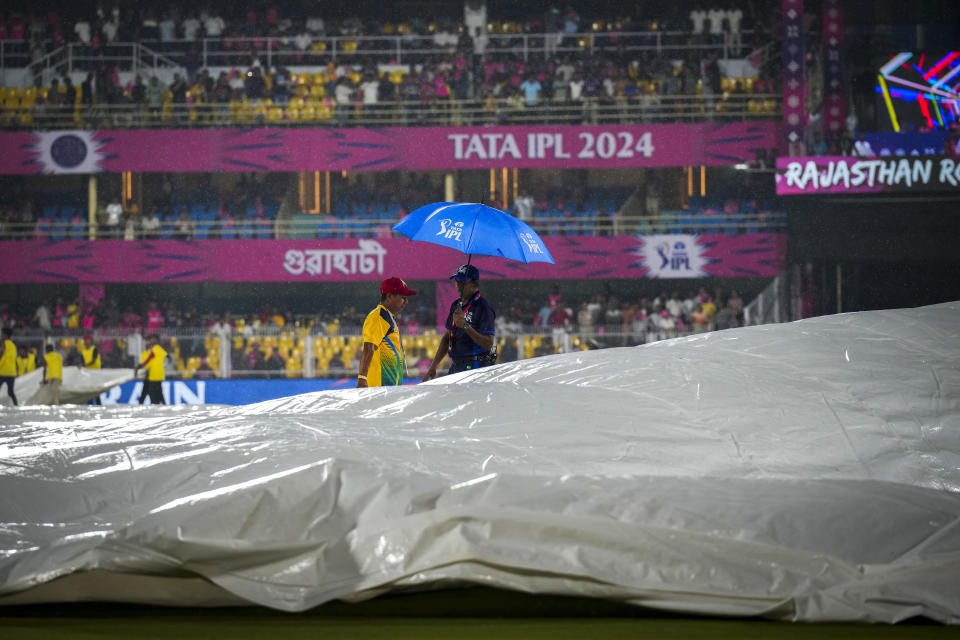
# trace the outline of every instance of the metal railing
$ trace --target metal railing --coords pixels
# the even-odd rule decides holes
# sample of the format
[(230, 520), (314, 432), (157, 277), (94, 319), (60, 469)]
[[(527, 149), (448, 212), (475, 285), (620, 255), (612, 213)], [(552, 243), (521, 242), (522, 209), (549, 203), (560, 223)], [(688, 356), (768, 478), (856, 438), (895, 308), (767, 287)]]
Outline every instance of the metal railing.
[[(330, 215), (317, 215), (306, 221), (301, 217), (260, 222), (236, 221), (228, 226), (212, 221), (191, 221), (191, 231), (179, 231), (177, 221), (163, 220), (157, 230), (145, 230), (139, 226), (127, 233), (121, 228), (76, 221), (42, 220), (35, 223), (9, 222), (0, 224), (0, 240), (52, 239), (57, 240), (119, 239), (135, 240), (148, 239), (249, 239), (402, 237), (390, 229), (399, 219), (339, 218)], [(616, 235), (688, 233), (749, 233), (779, 231), (786, 229), (786, 213), (770, 212), (702, 215), (695, 213), (662, 212), (659, 216), (629, 216), (611, 215), (603, 218), (596, 215), (552, 216), (538, 215), (527, 221), (533, 229), (543, 236), (568, 235)]]
[[(53, 51), (47, 57), (68, 61), (65, 72), (90, 71), (102, 60), (116, 64), (120, 71), (132, 71), (138, 69), (136, 53), (141, 46), (179, 66), (197, 68), (248, 66), (254, 56), (267, 68), (275, 66), (321, 66), (329, 62), (349, 64), (367, 60), (398, 65), (415, 64), (450, 58), (458, 51), (460, 35), (451, 33), (432, 34), (315, 36), (305, 39), (294, 36), (205, 38), (192, 40), (147, 40), (104, 44), (95, 49), (84, 43), (70, 43)], [(703, 54), (716, 51), (723, 59), (742, 52), (732, 50), (728, 33), (720, 42), (685, 31), (635, 31), (631, 32), (537, 33), (486, 34), (483, 55), (520, 55), (525, 62), (533, 55), (595, 55), (603, 51), (646, 52), (669, 57), (681, 53)], [(22, 67), (30, 65), (31, 57), (28, 42), (16, 41), (8, 45), (8, 56), (0, 47), (0, 62), (5, 69), (15, 64)], [(50, 67), (45, 63), (32, 70), (34, 78), (38, 69)], [(464, 51), (467, 56), (473, 55), (474, 50)], [(753, 32), (745, 31), (743, 35), (749, 37)]]
[[(169, 356), (166, 375), (171, 378), (337, 378), (354, 376), (357, 370), (358, 352), (363, 343), (360, 326), (342, 328), (334, 334), (327, 334), (321, 324), (312, 324), (305, 318), (294, 327), (269, 329), (223, 336), (204, 328), (142, 330), (137, 333), (117, 328), (78, 329), (74, 330), (56, 329), (51, 332), (17, 333), (16, 344), (42, 353), (44, 345), (51, 344), (65, 357), (65, 365), (77, 364), (83, 336), (90, 333), (99, 349), (103, 368), (132, 367), (138, 362), (145, 343), (143, 334), (156, 332)], [(663, 327), (654, 319), (629, 324), (579, 326), (574, 324), (564, 328), (540, 328), (526, 325), (497, 338), (499, 363), (560, 353), (637, 345), (714, 330), (712, 323), (675, 325)], [(413, 333), (401, 328), (408, 377), (420, 377), (424, 359), (433, 360), (442, 335), (435, 328)], [(282, 361), (267, 362), (275, 349)], [(445, 371), (451, 363), (446, 360), (440, 368)]]
[(136, 73), (149, 70), (156, 74), (160, 69), (181, 70), (182, 64), (139, 42), (111, 44), (94, 53), (89, 46), (76, 43), (66, 45), (47, 54), (40, 59), (32, 62), (26, 68), (25, 80), (30, 80), (31, 86), (36, 85), (49, 86), (52, 80), (71, 73), (82, 71), (92, 71), (99, 65), (115, 66), (119, 69)]
[(175, 104), (169, 101), (152, 107), (136, 104), (121, 104), (0, 106), (0, 126), (9, 129), (55, 130), (59, 129), (166, 128), (190, 128), (267, 126), (276, 127), (465, 126), (527, 124), (604, 124), (685, 123), (709, 120), (732, 121), (780, 118), (780, 101), (775, 94), (726, 93), (715, 95), (640, 95), (583, 99), (579, 101), (553, 100), (530, 106), (515, 97), (483, 100), (391, 101), (368, 105), (359, 104), (341, 105), (294, 96), (280, 102), (269, 99), (239, 99), (224, 103)]

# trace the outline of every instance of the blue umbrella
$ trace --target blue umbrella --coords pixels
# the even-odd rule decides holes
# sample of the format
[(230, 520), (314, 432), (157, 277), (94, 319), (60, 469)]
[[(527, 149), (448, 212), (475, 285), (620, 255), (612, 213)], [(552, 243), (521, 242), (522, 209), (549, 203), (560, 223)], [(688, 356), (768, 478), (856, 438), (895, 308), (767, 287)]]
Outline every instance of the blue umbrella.
[(427, 205), (414, 210), (392, 228), (415, 241), (423, 241), (456, 249), (470, 255), (474, 254), (496, 256), (525, 263), (536, 262), (556, 263), (536, 232), (524, 222), (500, 210), (478, 203), (439, 202)]

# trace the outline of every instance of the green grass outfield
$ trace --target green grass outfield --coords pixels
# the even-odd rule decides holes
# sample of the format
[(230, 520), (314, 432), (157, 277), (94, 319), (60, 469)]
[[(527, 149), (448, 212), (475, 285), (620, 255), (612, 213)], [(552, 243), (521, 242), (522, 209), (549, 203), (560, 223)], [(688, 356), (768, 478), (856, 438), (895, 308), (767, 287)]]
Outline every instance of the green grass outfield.
[(385, 596), (358, 604), (334, 602), (304, 613), (291, 614), (258, 607), (218, 608), (170, 608), (112, 604), (61, 604), (0, 607), (0, 638), (15, 640), (72, 638), (163, 639), (180, 640), (203, 639), (332, 639), (341, 638), (430, 640), (435, 639), (493, 640), (524, 639), (645, 638), (675, 640), (752, 639), (896, 639), (960, 638), (960, 629), (918, 620), (896, 625), (784, 623), (750, 619), (729, 619), (666, 615), (660, 612), (596, 600), (531, 595), (480, 588)]

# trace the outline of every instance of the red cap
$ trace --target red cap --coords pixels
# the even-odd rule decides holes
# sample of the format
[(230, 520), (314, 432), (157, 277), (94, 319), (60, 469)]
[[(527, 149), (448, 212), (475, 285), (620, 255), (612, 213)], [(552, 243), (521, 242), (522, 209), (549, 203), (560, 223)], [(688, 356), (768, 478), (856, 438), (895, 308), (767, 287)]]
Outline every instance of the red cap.
[(84, 335), (84, 340), (87, 341), (91, 341), (92, 339), (92, 338), (91, 334), (88, 334)]
[(402, 279), (396, 277), (392, 277), (385, 280), (381, 283), (380, 290), (381, 294), (399, 294), (405, 296), (411, 296), (416, 294), (417, 292), (408, 288), (406, 284)]

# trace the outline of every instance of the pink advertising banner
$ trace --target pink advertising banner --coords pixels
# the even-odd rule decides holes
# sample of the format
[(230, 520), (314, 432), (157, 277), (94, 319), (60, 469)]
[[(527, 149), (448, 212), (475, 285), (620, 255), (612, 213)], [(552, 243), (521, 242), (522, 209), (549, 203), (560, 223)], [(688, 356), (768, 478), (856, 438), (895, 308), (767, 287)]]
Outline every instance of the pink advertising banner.
[(703, 165), (729, 165), (753, 161), (756, 149), (775, 146), (777, 123), (770, 121), (749, 122), (640, 125), (304, 129), (235, 129), (0, 132), (0, 174), (85, 174), (101, 172), (211, 172), (434, 170), (505, 168), (614, 168)]
[(833, 194), (882, 192), (889, 193), (896, 192), (901, 193), (927, 191), (956, 191), (960, 186), (960, 158), (937, 156), (837, 157), (820, 156), (816, 157), (782, 157), (777, 159), (776, 189), (777, 195)]
[[(396, 275), (407, 280), (444, 280), (467, 258), (461, 253), (436, 245), (399, 238), (358, 239), (274, 240), (42, 241), (0, 242), (0, 284), (34, 283), (241, 282), (305, 282), (377, 281)], [(732, 235), (656, 235), (640, 237), (546, 237), (545, 242), (557, 264), (524, 264), (493, 257), (475, 256), (473, 262), (487, 279), (558, 279), (768, 277), (781, 272), (786, 254), (786, 235), (775, 233)]]

